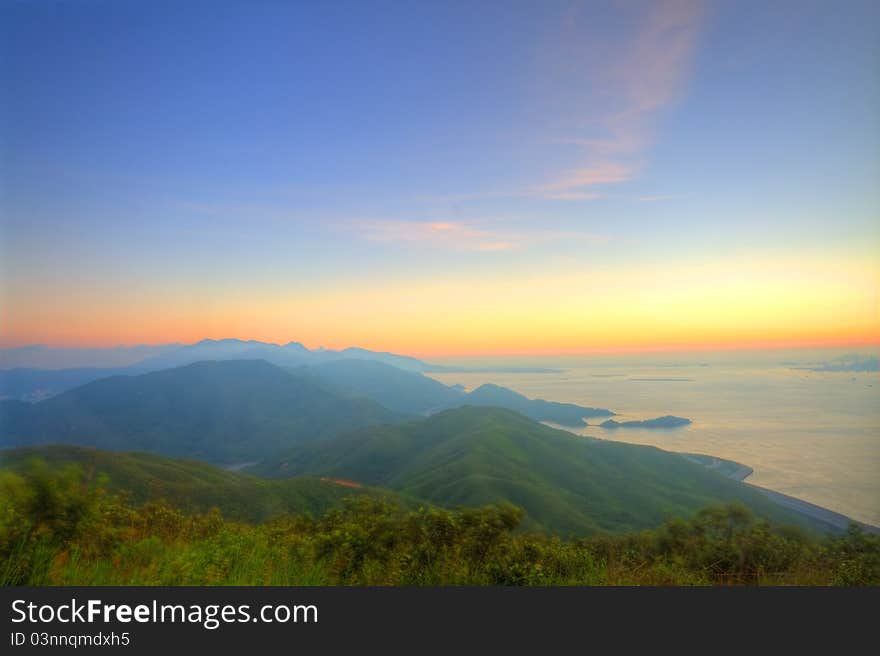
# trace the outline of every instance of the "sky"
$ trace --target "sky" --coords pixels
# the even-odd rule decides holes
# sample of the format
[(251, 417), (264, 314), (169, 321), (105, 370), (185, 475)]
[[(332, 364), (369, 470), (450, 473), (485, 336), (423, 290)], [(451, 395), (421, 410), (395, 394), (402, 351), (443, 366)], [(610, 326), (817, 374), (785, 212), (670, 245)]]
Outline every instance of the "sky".
[(34, 2), (0, 1), (0, 348), (36, 344), (85, 347), (168, 343), (232, 337), (337, 348), (355, 345), (422, 356), (873, 344), (880, 342), (880, 8), (877, 2), (324, 2)]

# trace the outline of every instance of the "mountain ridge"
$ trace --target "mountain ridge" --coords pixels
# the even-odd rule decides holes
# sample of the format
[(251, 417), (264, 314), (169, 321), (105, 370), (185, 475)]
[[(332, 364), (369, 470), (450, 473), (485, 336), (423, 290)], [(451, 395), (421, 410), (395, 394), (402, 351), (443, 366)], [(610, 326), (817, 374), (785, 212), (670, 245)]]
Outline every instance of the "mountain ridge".
[[(122, 350), (129, 352), (145, 352), (146, 356), (125, 365), (101, 366), (98, 352), (106, 352), (106, 359), (118, 359), (120, 348), (94, 349), (53, 349), (49, 347), (20, 347), (0, 350), (0, 362), (9, 361), (12, 366), (0, 369), (0, 400), (42, 400), (95, 380), (118, 375), (134, 375), (192, 364), (199, 361), (241, 359), (247, 360), (262, 359), (278, 366), (293, 367), (321, 364), (346, 359), (383, 362), (407, 371), (420, 372), (428, 370), (431, 366), (415, 358), (387, 352), (378, 352), (358, 347), (350, 347), (342, 350), (310, 349), (298, 342), (291, 341), (283, 345), (253, 340), (241, 340), (236, 338), (214, 339), (207, 338), (189, 345), (171, 344), (159, 347), (134, 347)], [(23, 365), (28, 353), (38, 353), (43, 361), (54, 351), (60, 353), (59, 358), (70, 352), (90, 354), (99, 361), (96, 366), (86, 366), (78, 360), (78, 366), (57, 368)]]
[(206, 361), (142, 374), (100, 379), (35, 404), (14, 401), (0, 401), (0, 445), (13, 446), (60, 442), (120, 450), (143, 450), (173, 456), (187, 456), (215, 462), (259, 459), (301, 440), (322, 439), (363, 425), (399, 421), (401, 416), (368, 399), (340, 397), (263, 360)]
[(472, 406), (442, 411), (423, 420), (360, 429), (318, 444), (300, 446), (251, 468), (252, 473), (273, 477), (304, 473), (339, 477), (388, 488), (444, 506), (474, 506), (506, 501), (526, 509), (526, 526), (562, 535), (609, 533), (653, 527), (669, 516), (687, 516), (708, 505), (737, 501), (770, 518), (820, 530), (829, 528), (778, 506), (762, 494), (675, 454), (651, 447), (585, 437), (545, 426), (510, 410)]

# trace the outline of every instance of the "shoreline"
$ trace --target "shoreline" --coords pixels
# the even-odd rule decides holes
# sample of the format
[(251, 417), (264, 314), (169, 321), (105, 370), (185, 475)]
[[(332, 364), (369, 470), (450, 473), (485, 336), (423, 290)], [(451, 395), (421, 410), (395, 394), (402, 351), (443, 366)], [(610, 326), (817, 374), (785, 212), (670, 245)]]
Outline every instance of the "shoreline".
[(856, 524), (867, 532), (880, 535), (880, 527), (851, 518), (843, 514), (783, 493), (750, 483), (745, 480), (754, 472), (752, 468), (742, 463), (702, 454), (680, 453), (685, 458), (719, 473), (724, 476), (740, 482), (762, 493), (775, 503), (782, 506), (842, 531), (846, 531), (850, 524)]

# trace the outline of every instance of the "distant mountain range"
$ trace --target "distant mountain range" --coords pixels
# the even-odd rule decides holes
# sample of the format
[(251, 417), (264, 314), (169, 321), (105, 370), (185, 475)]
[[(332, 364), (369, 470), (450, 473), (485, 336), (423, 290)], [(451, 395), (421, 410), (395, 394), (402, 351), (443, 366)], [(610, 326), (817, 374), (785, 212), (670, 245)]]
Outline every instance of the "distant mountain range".
[(330, 382), (334, 392), (367, 397), (391, 409), (402, 413), (426, 415), (445, 409), (467, 405), (501, 407), (514, 410), (537, 421), (545, 421), (571, 427), (583, 427), (587, 417), (608, 417), (616, 414), (610, 410), (528, 398), (510, 389), (492, 384), (485, 384), (468, 393), (461, 386), (448, 386), (423, 375), (398, 369), (383, 363), (365, 360), (342, 360), (295, 371), (298, 375), (314, 375), (313, 380)]
[(355, 347), (339, 350), (317, 349), (311, 350), (296, 341), (282, 345), (251, 340), (227, 339), (206, 339), (190, 345), (172, 344), (157, 346), (117, 347), (103, 349), (93, 348), (58, 348), (35, 346), (0, 349), (0, 399), (39, 401), (92, 381), (116, 375), (135, 375), (210, 360), (263, 360), (281, 367), (319, 366), (343, 360), (381, 363), (413, 373), (456, 372), (509, 372), (549, 373), (559, 371), (554, 369), (516, 367), (474, 368), (443, 366), (424, 362), (413, 357)]
[[(257, 504), (259, 518), (283, 508), (305, 507), (304, 497), (315, 498), (315, 509), (337, 501), (337, 490), (315, 482), (315, 477), (337, 482), (337, 487), (374, 487), (425, 503), (446, 506), (475, 506), (509, 500), (527, 511), (526, 528), (567, 535), (619, 532), (654, 526), (669, 516), (687, 516), (707, 505), (739, 500), (763, 517), (821, 530), (839, 530), (770, 501), (765, 494), (673, 453), (649, 447), (594, 439), (547, 427), (538, 421), (582, 425), (584, 417), (613, 415), (609, 410), (532, 399), (490, 384), (467, 393), (462, 388), (446, 386), (419, 373), (364, 359), (336, 360), (305, 366), (281, 367), (263, 360), (204, 361), (147, 373), (114, 376), (87, 383), (40, 402), (0, 401), (0, 446), (41, 448), (0, 452), (0, 464), (18, 461), (31, 452), (58, 464), (67, 461), (105, 471), (123, 487), (146, 499), (152, 493), (181, 497), (180, 503), (218, 503), (245, 517), (247, 503)], [(173, 464), (154, 457), (127, 455), (133, 451), (251, 467), (248, 472), (270, 478), (313, 477), (298, 484), (261, 484), (252, 477), (219, 470), (204, 463)], [(63, 444), (118, 452), (118, 456), (59, 446)]]
[(484, 386), (469, 394), (459, 387), (450, 387), (417, 373), (369, 360), (340, 360), (308, 367), (282, 368), (262, 360), (231, 360), (200, 362), (138, 375), (117, 375), (93, 381), (36, 403), (10, 400), (0, 402), (0, 446), (18, 446), (58, 442), (118, 450), (140, 450), (217, 462), (259, 459), (299, 442), (325, 438), (353, 428), (398, 421), (461, 405), (494, 405), (518, 410), (537, 420), (582, 426), (582, 416), (611, 415), (611, 411), (529, 399), (503, 387)]
[[(210, 360), (263, 360), (284, 367), (315, 365), (343, 359), (366, 360), (385, 363), (407, 371), (421, 372), (431, 367), (416, 358), (358, 348), (349, 348), (337, 351), (321, 349), (311, 350), (296, 342), (281, 345), (249, 340), (228, 339), (216, 340), (207, 339), (190, 345), (173, 344), (159, 347), (146, 347), (91, 349), (54, 348), (37, 346), (0, 349), (0, 399), (9, 399), (35, 401), (42, 400), (86, 383), (111, 376), (140, 374)], [(52, 367), (51, 362), (102, 363), (133, 360), (133, 362), (118, 366), (80, 366), (65, 368)], [(36, 363), (26, 367), (21, 363)]]
[(580, 406), (573, 404), (546, 401), (541, 399), (530, 399), (507, 388), (492, 384), (484, 384), (467, 395), (466, 403), (472, 405), (501, 407), (513, 410), (538, 421), (546, 421), (566, 426), (577, 427), (586, 425), (584, 417), (608, 417), (616, 414), (606, 409)]
[(128, 367), (111, 369), (87, 368), (52, 370), (22, 368), (0, 371), (0, 398), (23, 401), (43, 401), (85, 384), (111, 377), (130, 377), (207, 361), (235, 361), (260, 360), (285, 369), (289, 372), (328, 392), (344, 396), (369, 398), (395, 412), (422, 415), (463, 404), (500, 406), (516, 410), (534, 419), (576, 427), (584, 425), (583, 417), (613, 416), (610, 410), (529, 399), (511, 390), (494, 385), (485, 385), (469, 393), (459, 386), (448, 386), (423, 375), (418, 368), (426, 365), (415, 358), (354, 348), (340, 351), (310, 351), (297, 342), (281, 346), (252, 341), (230, 340), (205, 340), (199, 343), (175, 349)]
[(68, 443), (114, 450), (140, 450), (217, 462), (253, 461), (301, 441), (320, 439), (362, 426), (397, 421), (403, 417), (369, 399), (340, 396), (264, 361), (233, 360), (202, 362), (135, 376), (116, 376), (95, 381), (35, 404), (18, 401), (0, 401), (0, 446), (18, 446), (51, 443)]
[(0, 349), (0, 369), (25, 368), (34, 369), (95, 368), (109, 368), (126, 367), (162, 353), (178, 349), (184, 345), (177, 343), (171, 343), (160, 345), (149, 345), (98, 347), (53, 347), (39, 344)]
[(117, 368), (101, 368), (89, 367), (86, 368), (52, 369), (18, 368), (0, 370), (0, 400), (40, 401), (87, 383), (112, 376), (125, 375), (133, 371), (129, 367)]
[(382, 362), (370, 360), (338, 360), (309, 367), (302, 367), (290, 370), (294, 375), (309, 376), (318, 384), (329, 385), (328, 389), (343, 395), (367, 397), (396, 412), (422, 415), (460, 403), (467, 395), (461, 386), (448, 386), (422, 374), (401, 369)]
[(382, 362), (404, 370), (421, 372), (427, 366), (418, 359), (384, 352), (377, 352), (355, 347), (336, 351), (322, 349), (310, 350), (298, 342), (291, 342), (281, 345), (249, 340), (228, 339), (218, 340), (207, 339), (144, 360), (133, 367), (142, 370), (152, 370), (168, 368), (205, 360), (250, 360), (261, 359), (279, 366), (291, 366), (314, 365), (344, 359), (356, 359)]

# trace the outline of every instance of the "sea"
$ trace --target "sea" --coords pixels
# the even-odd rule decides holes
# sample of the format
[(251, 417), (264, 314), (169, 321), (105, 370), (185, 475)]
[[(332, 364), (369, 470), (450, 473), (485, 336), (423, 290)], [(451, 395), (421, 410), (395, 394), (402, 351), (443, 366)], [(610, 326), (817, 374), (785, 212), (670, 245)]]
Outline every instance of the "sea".
[(654, 446), (671, 451), (710, 455), (743, 463), (755, 471), (746, 481), (835, 511), (874, 526), (880, 526), (880, 374), (877, 370), (878, 348), (693, 352), (662, 352), (634, 354), (591, 354), (556, 356), (518, 356), (467, 358), (429, 358), (430, 363), (462, 369), (428, 374), (445, 384), (461, 384), (469, 390), (487, 382), (502, 385), (530, 397), (609, 409), (618, 414), (617, 421), (673, 415), (692, 419), (692, 424), (674, 429), (600, 428), (603, 418), (588, 419), (588, 426), (571, 431), (599, 438)]

